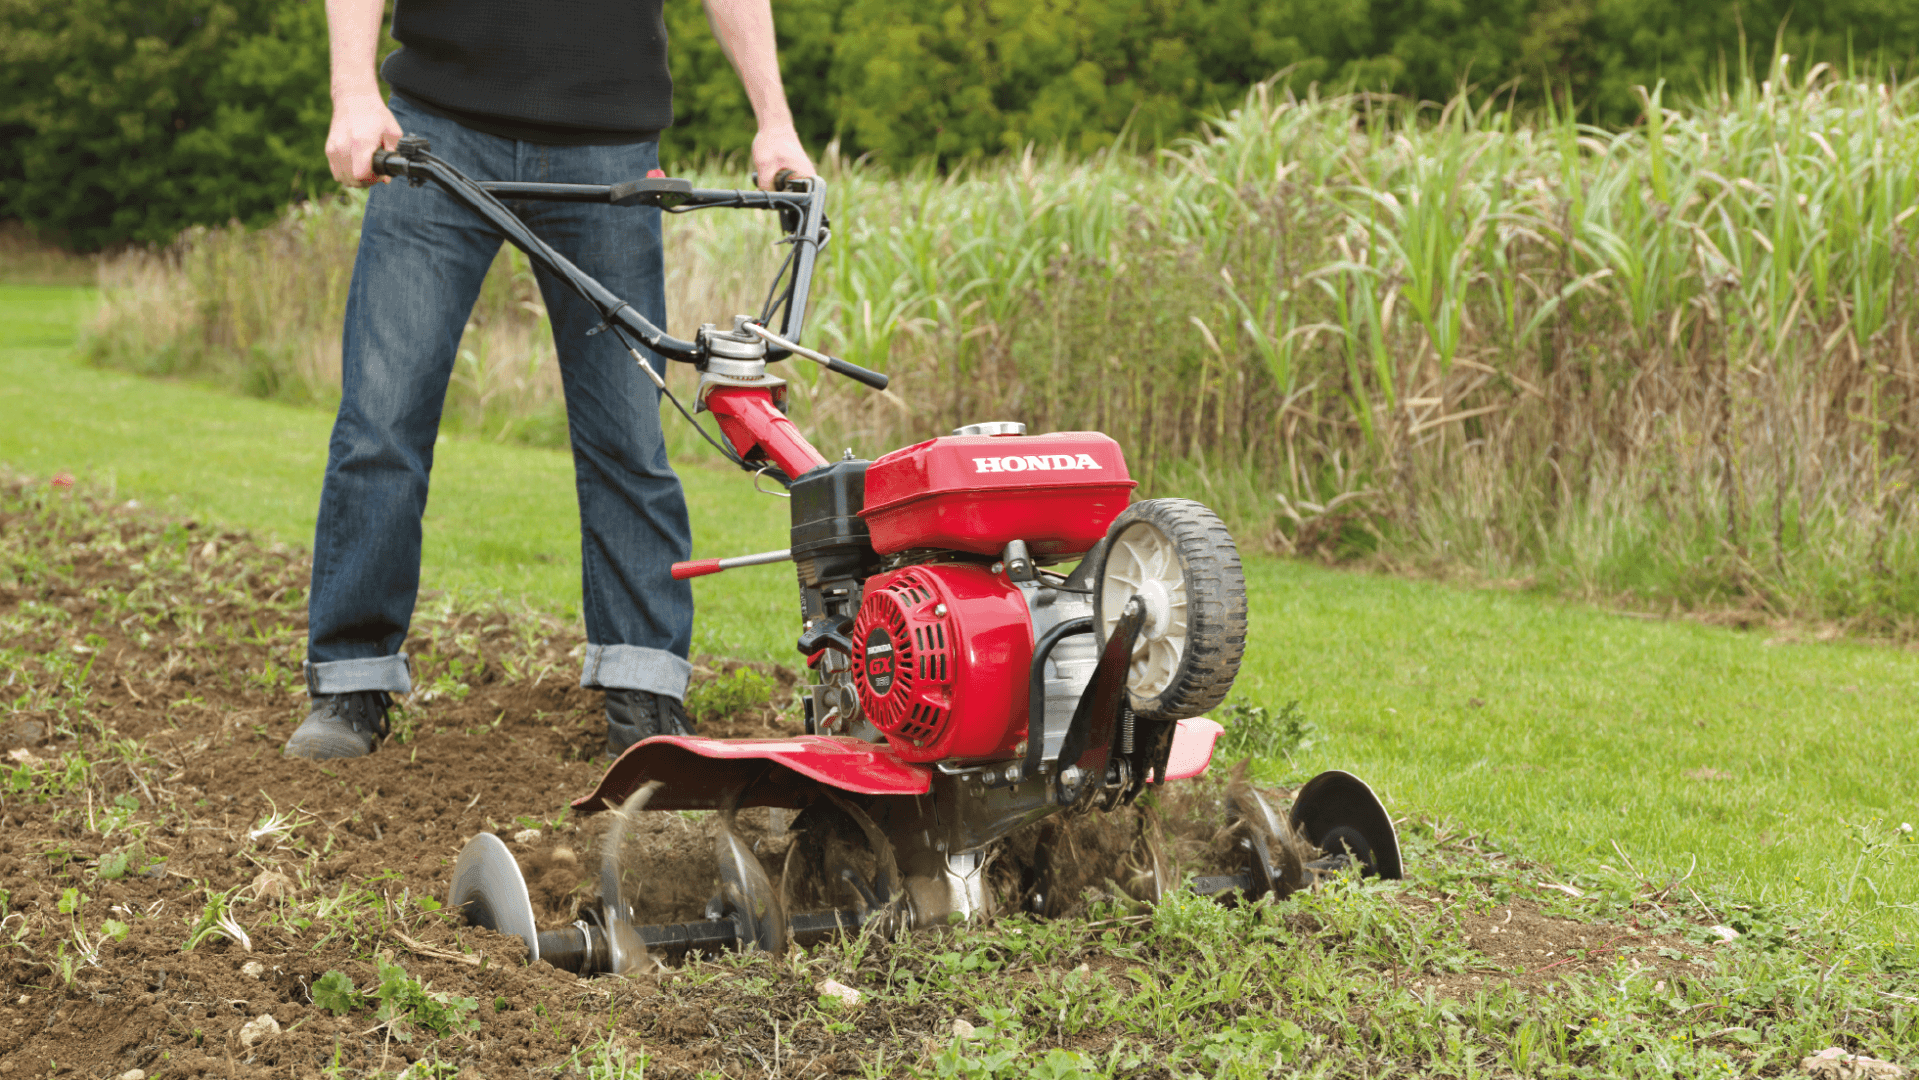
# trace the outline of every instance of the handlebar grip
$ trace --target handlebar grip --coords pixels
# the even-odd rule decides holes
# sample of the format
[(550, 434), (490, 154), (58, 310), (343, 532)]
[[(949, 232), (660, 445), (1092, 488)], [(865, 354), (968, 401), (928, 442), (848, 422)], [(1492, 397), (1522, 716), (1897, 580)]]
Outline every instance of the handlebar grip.
[(396, 151), (376, 149), (371, 156), (371, 170), (376, 175), (403, 176), (407, 175), (408, 160)]
[(859, 366), (829, 355), (826, 367), (834, 372), (853, 379), (876, 390), (886, 390), (891, 380), (888, 375)]
[(723, 568), (719, 558), (673, 563), (669, 574), (675, 580), (683, 580), (720, 572)]

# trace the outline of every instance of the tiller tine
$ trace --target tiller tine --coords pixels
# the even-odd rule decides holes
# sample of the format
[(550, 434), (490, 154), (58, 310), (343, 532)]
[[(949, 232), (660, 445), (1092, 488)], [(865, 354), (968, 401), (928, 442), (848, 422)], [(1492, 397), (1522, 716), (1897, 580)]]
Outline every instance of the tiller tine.
[(1134, 842), (1130, 851), (1121, 859), (1117, 877), (1108, 880), (1131, 900), (1151, 905), (1159, 903), (1164, 897), (1170, 876), (1162, 833), (1157, 816), (1150, 808), (1145, 808), (1137, 818)]
[(627, 824), (659, 786), (656, 782), (636, 790), (619, 809), (602, 862), (602, 901), (598, 906), (582, 909), (582, 918), (569, 927), (550, 931), (537, 931), (529, 895), (521, 869), (504, 843), (492, 833), (478, 833), (462, 850), (454, 870), (447, 906), (463, 911), (469, 923), (519, 937), (528, 948), (528, 963), (544, 959), (554, 966), (576, 972), (608, 972), (623, 974), (645, 967), (648, 943), (634, 927), (620, 888), (619, 847)]
[(757, 858), (736, 831), (737, 790), (720, 813), (721, 831), (716, 840), (716, 855), (721, 881), (721, 890), (709, 903), (706, 913), (709, 922), (726, 921), (733, 923), (736, 933), (736, 947), (746, 950), (758, 949), (771, 953), (784, 952), (788, 941), (789, 926), (780, 896)]
[(1308, 863), (1308, 870), (1322, 875), (1336, 873), (1351, 861), (1361, 866), (1364, 873), (1394, 880), (1402, 878), (1402, 866), (1395, 827), (1379, 798), (1365, 782), (1345, 771), (1331, 769), (1314, 777), (1298, 791), (1288, 821), (1295, 833), (1316, 849), (1326, 853), (1321, 863)]
[(1207, 896), (1236, 892), (1250, 901), (1271, 893), (1283, 898), (1356, 867), (1362, 875), (1398, 879), (1403, 875), (1396, 835), (1390, 818), (1370, 787), (1348, 772), (1333, 770), (1318, 774), (1299, 790), (1289, 816), (1283, 820), (1246, 780), (1244, 761), (1231, 773), (1228, 794), (1237, 846), (1247, 861), (1242, 873), (1195, 878), (1194, 891)]
[(720, 888), (708, 905), (704, 921), (636, 926), (621, 859), (622, 844), (633, 817), (661, 785), (654, 781), (634, 791), (617, 810), (603, 848), (600, 901), (581, 908), (579, 921), (559, 930), (537, 930), (528, 891), (519, 866), (504, 843), (492, 833), (479, 833), (465, 846), (456, 864), (448, 905), (463, 911), (470, 923), (522, 938), (531, 962), (541, 960), (581, 975), (645, 971), (653, 953), (717, 952), (726, 948), (782, 953), (792, 941), (890, 923), (901, 895), (900, 878), (890, 845), (869, 816), (850, 803), (833, 800), (863, 832), (877, 859), (877, 875), (871, 882), (845, 859), (828, 858), (827, 873), (850, 887), (859, 900), (854, 908), (789, 915), (783, 887), (778, 890), (736, 827), (738, 791), (729, 796), (722, 807), (715, 851)]

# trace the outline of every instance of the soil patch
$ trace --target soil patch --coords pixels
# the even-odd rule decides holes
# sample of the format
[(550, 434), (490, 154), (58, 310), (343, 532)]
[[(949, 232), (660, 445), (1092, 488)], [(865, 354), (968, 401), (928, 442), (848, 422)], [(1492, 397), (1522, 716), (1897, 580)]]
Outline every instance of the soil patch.
[[(282, 758), (281, 745), (304, 714), (304, 555), (190, 521), (173, 521), (14, 481), (0, 490), (0, 890), (0, 1075), (318, 1076), (328, 1068), (395, 1071), (426, 1055), (495, 1075), (507, 1069), (565, 1066), (580, 1054), (644, 1046), (650, 1075), (761, 1074), (776, 1061), (792, 1076), (860, 1072), (873, 1040), (932, 1039), (950, 1031), (952, 1017), (903, 1007), (857, 1015), (841, 1038), (771, 1022), (809, 1010), (818, 998), (805, 964), (710, 960), (649, 978), (581, 980), (542, 963), (527, 967), (519, 940), (460, 925), (437, 908), (461, 845), (483, 829), (506, 838), (525, 872), (541, 926), (564, 925), (594, 890), (597, 843), (611, 815), (571, 821), (566, 805), (598, 780), (605, 732), (597, 695), (576, 686), (580, 634), (540, 613), (463, 608), (441, 598), (425, 601), (409, 641), (417, 691), (396, 708), (392, 735), (368, 758), (319, 764)], [(1130, 814), (1051, 822), (1014, 838), (996, 855), (995, 888), (1010, 908), (1029, 902), (1041, 849), (1056, 875), (1041, 904), (1050, 915), (1084, 914), (1089, 896), (1124, 894), (1142, 823)], [(1433, 982), (1448, 993), (1493, 976), (1546, 980), (1608, 964), (1620, 947), (1657, 945), (1551, 917), (1525, 897), (1496, 913), (1460, 911), (1440, 897), (1405, 901), (1462, 922), (1484, 964)], [(629, 848), (646, 921), (695, 920), (713, 891), (714, 814), (642, 814)], [(1167, 856), (1178, 869), (1214, 873), (1230, 862), (1219, 784), (1192, 784), (1162, 798), (1158, 816)], [(390, 985), (397, 969), (427, 1004), (391, 1023), (366, 1002), (342, 1016), (329, 1008), (328, 972), (340, 972), (362, 994)], [(798, 723), (780, 708), (793, 673), (765, 670), (777, 699), (710, 722), (704, 732), (731, 737), (794, 734)], [(741, 815), (741, 833), (777, 875), (791, 824), (762, 809)], [(703, 659), (695, 678), (722, 679), (735, 664)], [(1111, 957), (1072, 953), (1060, 963), (1113, 965)], [(885, 963), (891, 944), (877, 941), (864, 963)]]

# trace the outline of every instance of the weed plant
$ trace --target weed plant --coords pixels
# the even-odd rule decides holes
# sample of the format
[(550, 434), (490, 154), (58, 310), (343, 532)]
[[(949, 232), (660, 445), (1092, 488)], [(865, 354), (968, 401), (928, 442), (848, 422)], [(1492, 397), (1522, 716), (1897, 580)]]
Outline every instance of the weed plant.
[[(848, 938), (776, 962), (731, 958), (687, 968), (636, 1021), (637, 1032), (677, 1007), (710, 1007), (720, 988), (761, 1000), (795, 1047), (850, 1044), (864, 1032), (884, 1035), (861, 1053), (864, 1076), (976, 1077), (985, 1080), (1163, 1074), (1183, 1077), (1464, 1076), (1716, 1078), (1776, 1074), (1830, 1044), (1893, 1061), (1910, 1061), (1920, 1044), (1909, 986), (1912, 949), (1830, 931), (1804, 911), (1735, 911), (1687, 892), (1683, 881), (1637, 880), (1606, 887), (1547, 887), (1551, 873), (1430, 821), (1407, 829), (1408, 881), (1345, 880), (1283, 900), (1228, 906), (1180, 889), (1150, 910), (1098, 899), (1085, 918), (1045, 921), (1016, 916), (949, 934)], [(1504, 952), (1496, 929), (1517, 911), (1581, 926), (1587, 937), (1519, 958)], [(810, 988), (825, 977), (859, 988), (863, 1000), (852, 1010)], [(1729, 918), (1747, 927), (1731, 944), (1706, 928)], [(767, 1052), (771, 1031), (760, 1030), (755, 1053)]]
[(773, 681), (761, 673), (749, 667), (742, 666), (690, 685), (684, 702), (689, 716), (697, 724), (703, 724), (769, 707), (775, 689)]
[[(661, 1048), (697, 1043), (710, 1016), (716, 1056), (738, 1063), (754, 1054), (770, 1074), (830, 1053), (854, 1074), (990, 1077), (1460, 1075), (1594, 1077), (1779, 1075), (1827, 1045), (1907, 1063), (1920, 1051), (1913, 987), (1913, 829), (1862, 825), (1824, 829), (1823, 862), (1779, 863), (1778, 876), (1831, 876), (1833, 892), (1767, 891), (1712, 867), (1715, 853), (1760, 821), (1753, 807), (1790, 791), (1795, 813), (1823, 821), (1852, 798), (1844, 782), (1871, 769), (1843, 761), (1835, 773), (1805, 773), (1722, 819), (1704, 816), (1701, 873), (1625, 859), (1615, 869), (1576, 857), (1552, 868), (1398, 800), (1408, 881), (1343, 880), (1315, 893), (1228, 908), (1179, 890), (1155, 909), (1097, 896), (1084, 917), (1048, 922), (1012, 916), (988, 924), (891, 938), (858, 935), (773, 960), (737, 955), (686, 966), (605, 1010), (605, 1041), (582, 1038), (569, 1066), (590, 1076), (640, 1077)], [(552, 1017), (570, 1008), (578, 983), (529, 1001), (429, 971), (421, 937), (466, 954), (446, 911), (392, 869), (322, 881), (345, 819), (265, 797), (241, 815), (169, 792), (194, 741), (140, 751), (94, 716), (112, 663), (86, 668), (87, 632), (155, 633), (161, 644), (118, 669), (150, 688), (174, 651), (224, 650), (242, 631), (291, 665), (300, 645), (289, 624), (303, 570), (282, 554), (38, 485), (5, 488), (0, 574), (22, 648), (7, 669), (25, 703), (0, 717), (54, 734), (38, 752), (0, 764), (0, 809), (57, 817), (72, 827), (36, 843), (34, 873), (54, 883), (29, 907), (17, 901), (38, 883), (19, 873), (0, 888), (0, 951), (34, 970), (33, 989), (58, 987), (78, 1004), (125, 957), (109, 944), (274, 962), (328, 956), (308, 985), (313, 1005), (420, 1053), (413, 1075), (445, 1076), (476, 1053), (470, 1035), (514, 1007)], [(564, 648), (533, 648), (553, 627), (494, 612), (462, 623), (430, 609), (422, 615), (421, 684), (478, 678), (452, 664), (485, 639), (522, 673), (565, 666)], [(1339, 722), (1323, 703), (1248, 695), (1227, 714), (1245, 744), (1307, 759)], [(238, 871), (221, 880), (166, 887), (167, 907), (113, 906), (134, 876), (169, 877), (146, 852), (215, 829)], [(105, 561), (146, 568), (153, 587), (114, 609), (86, 571)], [(1518, 957), (1491, 935), (1510, 913), (1557, 923), (1559, 935)], [(1570, 771), (1544, 801), (1571, 815), (1609, 790)], [(563, 815), (507, 820), (505, 807), (488, 830), (575, 828)], [(824, 977), (858, 988), (864, 1001), (851, 1010), (816, 990)], [(206, 738), (250, 736), (221, 717), (188, 715)], [(284, 892), (247, 884), (259, 861), (294, 879)], [(1792, 681), (1746, 677), (1752, 691), (1792, 700)], [(1651, 788), (1658, 763), (1604, 770)], [(217, 1047), (220, 1029), (187, 1015), (181, 1029)], [(84, 595), (93, 606), (62, 620), (51, 600)], [(736, 672), (716, 693), (745, 696), (756, 681)], [(1513, 826), (1497, 812), (1475, 812), (1477, 829)], [(1407, 756), (1441, 757), (1429, 746), (1410, 745)], [(424, 868), (436, 892), (447, 868)]]

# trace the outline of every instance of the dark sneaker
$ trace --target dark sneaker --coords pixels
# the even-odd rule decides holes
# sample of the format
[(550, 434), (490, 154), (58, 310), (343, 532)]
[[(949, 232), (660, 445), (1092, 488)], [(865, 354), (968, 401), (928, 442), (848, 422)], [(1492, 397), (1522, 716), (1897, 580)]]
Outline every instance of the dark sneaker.
[(357, 691), (339, 694), (312, 695), (309, 714), (286, 744), (283, 756), (320, 760), (363, 756), (371, 752), (388, 731), (387, 710), (392, 704), (391, 697), (384, 691)]
[(623, 689), (607, 689), (605, 693), (607, 724), (607, 753), (611, 756), (618, 756), (635, 743), (656, 734), (690, 735), (694, 733), (692, 723), (681, 701), (668, 696), (639, 690)]

